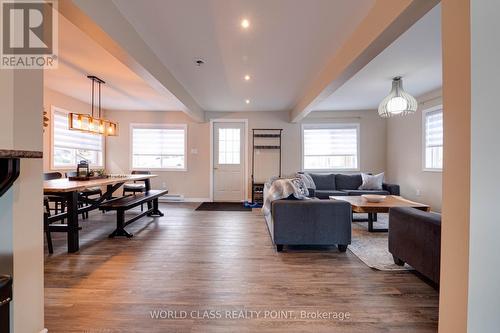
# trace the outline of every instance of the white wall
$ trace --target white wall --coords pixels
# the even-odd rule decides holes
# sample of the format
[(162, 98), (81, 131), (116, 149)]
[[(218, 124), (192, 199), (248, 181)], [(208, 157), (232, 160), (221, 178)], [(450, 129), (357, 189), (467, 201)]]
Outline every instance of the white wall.
[(437, 172), (423, 171), (423, 137), (422, 112), (427, 109), (442, 104), (441, 91), (435, 91), (419, 98), (419, 106), (416, 113), (402, 117), (397, 117), (389, 118), (387, 125), (387, 180), (392, 183), (400, 184), (401, 188), (401, 195), (409, 199), (424, 203), (430, 205), (432, 210), (440, 212), (442, 199), (442, 172)]
[[(160, 188), (164, 185), (169, 189), (170, 193), (182, 194), (187, 198), (197, 198), (206, 199), (210, 197), (210, 184), (209, 180), (210, 168), (210, 130), (208, 120), (220, 118), (231, 119), (248, 119), (249, 127), (249, 170), (251, 170), (251, 129), (256, 128), (283, 128), (283, 164), (282, 171), (283, 175), (291, 175), (301, 169), (301, 123), (289, 123), (289, 112), (207, 112), (207, 122), (199, 123), (193, 121), (181, 112), (108, 111), (105, 116), (120, 123), (120, 136), (107, 138), (107, 149), (106, 168), (111, 172), (127, 172), (131, 171), (130, 160), (130, 135), (129, 131), (131, 123), (184, 123), (188, 125), (188, 151), (187, 172), (155, 172), (160, 176), (153, 181), (153, 186)], [(361, 157), (360, 166), (362, 171), (381, 172), (385, 170), (386, 152), (385, 144), (386, 140), (386, 122), (373, 111), (353, 111), (339, 112), (317, 112), (306, 118), (304, 122), (320, 123), (331, 122), (359, 122), (361, 127)], [(196, 149), (198, 154), (191, 153), (191, 149)]]
[[(14, 277), (13, 294), (13, 300), (11, 304), (12, 332), (39, 332), (43, 329), (44, 317), (43, 252), (42, 169), (42, 161), (38, 159), (21, 159), (21, 175), (10, 190), (0, 198), (0, 274), (10, 274)], [(0, 124), (0, 149), (34, 150), (42, 151), (42, 100), (43, 74), (41, 70), (19, 70), (15, 71), (2, 69), (0, 73), (0, 98), (2, 102), (2, 120)]]
[(500, 56), (500, 40), (498, 36), (500, 25), (498, 18), (500, 3), (496, 0), (471, 0), (471, 144), (470, 213), (468, 319), (467, 324), (469, 332), (498, 332), (500, 328), (500, 288), (498, 283), (500, 279), (500, 270), (498, 256), (500, 252), (500, 220), (495, 210), (499, 203), (500, 178), (498, 174), (500, 167), (500, 155), (499, 151), (500, 133), (498, 127), (500, 123), (500, 113), (498, 109), (498, 101), (500, 68), (497, 63)]

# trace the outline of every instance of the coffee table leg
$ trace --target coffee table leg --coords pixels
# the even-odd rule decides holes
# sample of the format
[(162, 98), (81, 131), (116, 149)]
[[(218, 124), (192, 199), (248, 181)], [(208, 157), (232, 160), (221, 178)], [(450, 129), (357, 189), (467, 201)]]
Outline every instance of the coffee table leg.
[(375, 216), (373, 215), (377, 213), (368, 213), (368, 231), (371, 232), (388, 232), (388, 230), (387, 228), (383, 228), (377, 229), (373, 228), (374, 217)]

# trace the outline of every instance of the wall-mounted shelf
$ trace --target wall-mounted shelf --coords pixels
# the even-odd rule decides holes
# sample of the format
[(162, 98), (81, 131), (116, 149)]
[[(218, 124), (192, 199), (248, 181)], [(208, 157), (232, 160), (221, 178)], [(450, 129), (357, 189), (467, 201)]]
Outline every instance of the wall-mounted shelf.
[(43, 158), (43, 153), (39, 151), (13, 150), (0, 150), (0, 197), (5, 194), (19, 176), (20, 172), (20, 159), (25, 158)]

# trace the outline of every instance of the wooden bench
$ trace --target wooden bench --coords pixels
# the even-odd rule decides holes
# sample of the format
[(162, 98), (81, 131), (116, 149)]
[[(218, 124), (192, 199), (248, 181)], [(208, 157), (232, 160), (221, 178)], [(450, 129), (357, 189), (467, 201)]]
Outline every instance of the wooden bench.
[[(111, 238), (118, 236), (125, 236), (129, 238), (134, 236), (123, 228), (134, 222), (144, 216), (150, 216), (159, 217), (164, 215), (158, 208), (158, 198), (168, 193), (168, 190), (150, 190), (148, 191), (134, 195), (130, 195), (108, 201), (100, 205), (99, 208), (106, 211), (117, 211), (117, 228), (108, 236)], [(126, 221), (125, 218), (125, 211), (133, 208), (145, 203), (147, 203), (149, 209)]]

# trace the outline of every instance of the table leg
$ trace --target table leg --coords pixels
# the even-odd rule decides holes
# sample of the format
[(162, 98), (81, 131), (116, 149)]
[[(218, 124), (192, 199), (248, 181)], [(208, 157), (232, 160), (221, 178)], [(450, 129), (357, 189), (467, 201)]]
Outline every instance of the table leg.
[(377, 220), (373, 218), (376, 213), (368, 213), (368, 231), (371, 232), (388, 232), (388, 230), (387, 228), (383, 228), (375, 229), (373, 226), (373, 222)]
[(79, 233), (78, 210), (78, 192), (69, 192), (67, 195), (67, 222), (68, 226), (67, 231), (67, 244), (69, 253), (74, 253), (79, 251)]
[[(150, 179), (146, 179), (144, 180), (145, 186), (145, 191), (148, 192), (151, 190), (151, 184)], [(147, 204), (148, 210), (151, 210), (152, 208), (152, 203), (148, 201)]]
[(158, 198), (154, 199), (153, 200), (153, 210), (147, 215), (149, 216), (156, 217), (160, 217), (165, 215), (159, 210), (158, 202)]

